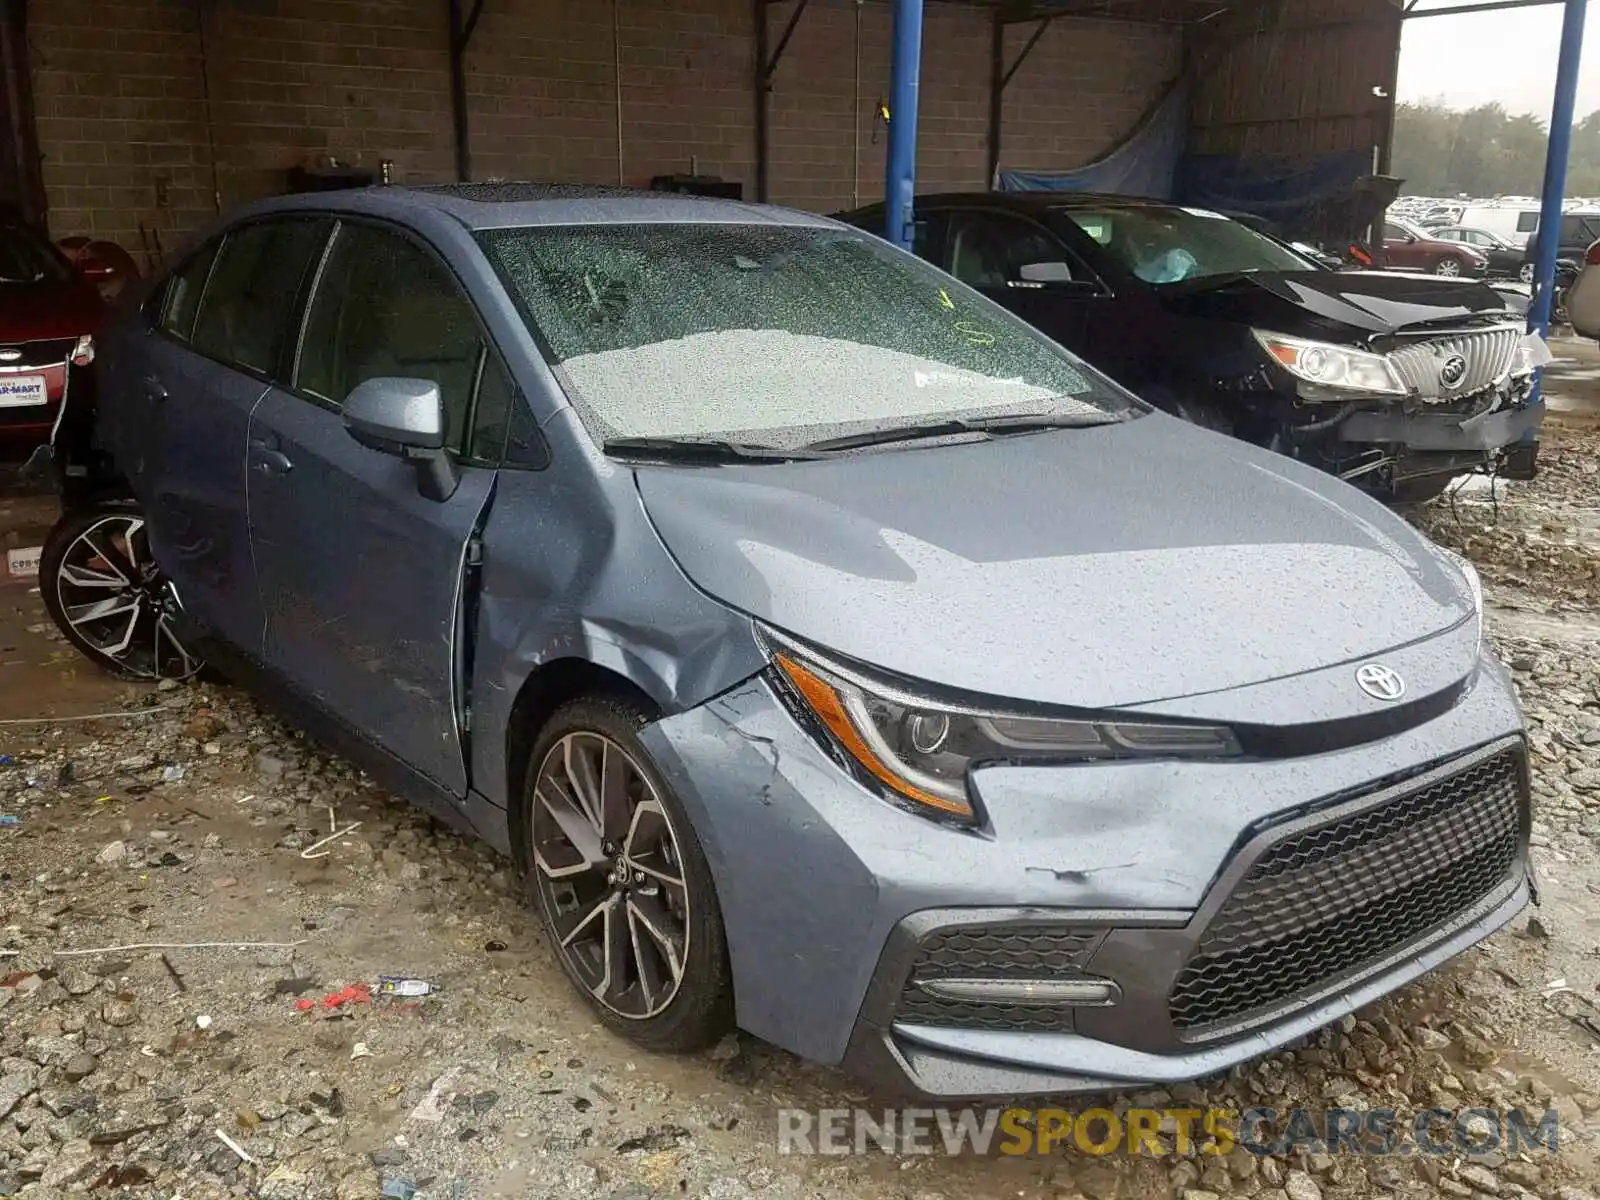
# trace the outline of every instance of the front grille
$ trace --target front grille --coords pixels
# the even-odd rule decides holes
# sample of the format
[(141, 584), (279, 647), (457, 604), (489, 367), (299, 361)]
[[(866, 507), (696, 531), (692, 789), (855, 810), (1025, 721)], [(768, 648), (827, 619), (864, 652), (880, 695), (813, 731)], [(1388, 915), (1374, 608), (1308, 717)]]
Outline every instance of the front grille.
[[(76, 344), (76, 338), (65, 338), (15, 342), (0, 342), (0, 370), (14, 371), (51, 366), (59, 366), (65, 362)], [(17, 353), (19, 357), (12, 359), (3, 356), (8, 351)]]
[(961, 926), (938, 931), (924, 938), (897, 1005), (895, 1019), (908, 1023), (994, 1030), (1062, 1031), (1073, 1028), (1072, 1009), (1060, 1007), (956, 1001), (930, 995), (917, 986), (920, 980), (947, 978), (1013, 978), (1050, 980), (1081, 971), (1101, 938), (1099, 933), (1052, 926), (1010, 924)]
[[(1403, 383), (1425, 401), (1450, 401), (1470, 396), (1491, 386), (1510, 370), (1523, 334), (1518, 328), (1499, 328), (1458, 334), (1403, 346), (1390, 352), (1389, 357)], [(1467, 363), (1465, 375), (1452, 387), (1441, 381), (1441, 369), (1450, 358), (1458, 353)]]
[(1256, 1013), (1372, 965), (1448, 924), (1505, 882), (1519, 855), (1523, 782), (1520, 753), (1509, 749), (1448, 777), (1377, 806), (1282, 838), (1262, 851), (1207, 925), (1194, 953), (1180, 973), (1168, 1000), (1172, 1024), (1180, 1031), (1201, 1029)]

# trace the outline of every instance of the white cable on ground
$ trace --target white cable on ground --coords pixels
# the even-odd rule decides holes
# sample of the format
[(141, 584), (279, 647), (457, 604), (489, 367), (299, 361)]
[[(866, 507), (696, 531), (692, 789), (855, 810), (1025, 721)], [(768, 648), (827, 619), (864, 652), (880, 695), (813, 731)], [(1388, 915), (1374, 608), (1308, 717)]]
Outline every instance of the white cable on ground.
[(46, 717), (0, 719), (0, 725), (6, 726), (34, 724), (45, 724), (80, 721), (140, 717), (164, 711), (169, 711), (180, 706), (170, 705), (158, 705), (150, 708), (112, 712)]
[(307, 938), (290, 942), (234, 942), (164, 943), (144, 943), (112, 946), (90, 949), (54, 950), (49, 952), (54, 956), (85, 956), (138, 950), (235, 949), (247, 950), (291, 948), (306, 944)]

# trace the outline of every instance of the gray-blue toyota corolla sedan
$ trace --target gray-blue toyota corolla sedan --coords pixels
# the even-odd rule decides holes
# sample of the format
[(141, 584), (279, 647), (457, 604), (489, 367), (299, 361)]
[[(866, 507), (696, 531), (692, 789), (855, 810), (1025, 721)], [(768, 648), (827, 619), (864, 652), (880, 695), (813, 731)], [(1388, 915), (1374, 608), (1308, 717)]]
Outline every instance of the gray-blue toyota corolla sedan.
[(1506, 674), (1484, 648), (1475, 572), (1375, 502), (1315, 469), (1161, 415), (956, 280), (868, 235), (805, 213), (686, 197), (529, 186), (466, 185), (277, 198), (240, 210), (171, 263), (99, 339), (99, 423), (54, 447), (69, 505), (44, 554), (43, 594), (68, 637), (102, 664), (136, 677), (188, 676), (204, 661), (244, 679), (395, 790), (512, 855), (569, 981), (609, 1027), (652, 1049), (690, 1049), (734, 1025), (806, 1057), (940, 1098), (1056, 1093), (1198, 1077), (1269, 1051), (1415, 978), (1507, 922), (1529, 899), (1527, 770), (1521, 716)]

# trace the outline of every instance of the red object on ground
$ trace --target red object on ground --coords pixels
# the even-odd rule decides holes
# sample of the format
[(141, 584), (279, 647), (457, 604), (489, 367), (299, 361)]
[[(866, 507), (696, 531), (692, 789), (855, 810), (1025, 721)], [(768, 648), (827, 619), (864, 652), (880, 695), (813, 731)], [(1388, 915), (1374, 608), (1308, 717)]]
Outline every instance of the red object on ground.
[(340, 1008), (346, 1004), (365, 1003), (371, 1003), (370, 987), (365, 984), (355, 984), (325, 996), (323, 1000), (323, 1008), (328, 1009)]

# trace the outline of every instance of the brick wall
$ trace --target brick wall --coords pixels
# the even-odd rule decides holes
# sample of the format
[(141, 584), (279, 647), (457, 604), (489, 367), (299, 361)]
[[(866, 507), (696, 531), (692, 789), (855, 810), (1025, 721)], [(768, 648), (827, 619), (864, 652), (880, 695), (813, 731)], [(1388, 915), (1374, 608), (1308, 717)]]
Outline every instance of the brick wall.
[(51, 227), (56, 236), (79, 233), (111, 238), (138, 252), (140, 222), (169, 240), (176, 231), (187, 230), (213, 212), (210, 160), (203, 117), (200, 60), (193, 5), (183, 0), (132, 0), (106, 5), (50, 0), (30, 5), (30, 59)]
[[(223, 208), (282, 189), (286, 168), (332, 159), (368, 166), (388, 157), (400, 182), (435, 182), (454, 178), (444, 0), (121, 0), (114, 5), (32, 0), (30, 39), (52, 233), (111, 237), (138, 251), (141, 224), (170, 246), (212, 214), (214, 185)], [(697, 171), (754, 184), (753, 28), (750, 0), (572, 0), (488, 0), (467, 60), (474, 176), (644, 183), (654, 174)], [(885, 131), (875, 112), (888, 91), (890, 15), (883, 0), (812, 0), (778, 69), (772, 97), (771, 188), (774, 201), (825, 211), (881, 198)], [(1053, 25), (1007, 89), (1002, 165), (1031, 168), (1072, 167), (1092, 157), (1125, 133), (1178, 67), (1179, 37), (1170, 29), (1064, 18)], [(918, 185), (924, 190), (982, 188), (985, 182), (989, 39), (987, 13), (960, 3), (935, 3), (926, 10)], [(768, 14), (775, 43), (791, 11), (785, 2)], [(1013, 27), (1007, 41), (1014, 56), (1029, 30)]]
[[(826, 211), (882, 199), (886, 129), (877, 115), (879, 100), (888, 100), (891, 22), (889, 5), (848, 0), (811, 0), (778, 67), (772, 102), (771, 184), (773, 201)], [(1047, 170), (1078, 166), (1096, 157), (1125, 135), (1181, 68), (1181, 37), (1172, 27), (1064, 18), (1051, 23), (1004, 93), (1001, 167)], [(991, 33), (988, 12), (962, 4), (929, 4), (925, 10), (917, 166), (919, 191), (982, 189), (986, 186)], [(1007, 64), (1015, 61), (1034, 26), (1007, 27)], [(792, 12), (792, 1), (774, 5), (770, 17), (774, 44)]]

